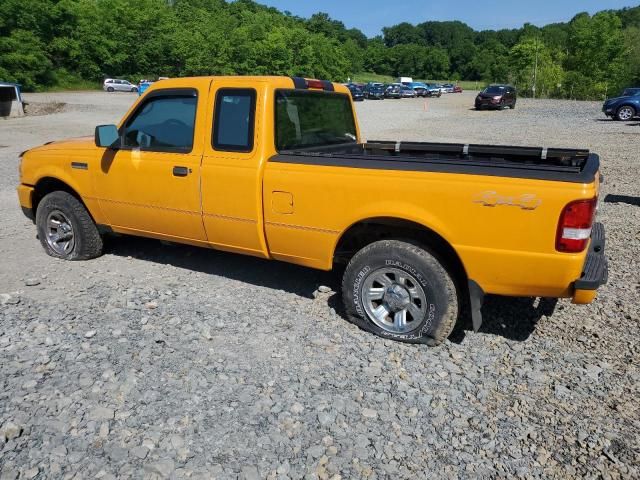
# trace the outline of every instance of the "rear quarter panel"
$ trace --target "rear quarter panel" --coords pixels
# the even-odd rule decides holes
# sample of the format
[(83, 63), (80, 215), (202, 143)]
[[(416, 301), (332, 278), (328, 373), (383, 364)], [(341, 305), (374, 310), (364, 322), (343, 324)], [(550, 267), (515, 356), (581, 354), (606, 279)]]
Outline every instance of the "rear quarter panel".
[[(264, 179), (265, 211), (265, 227), (271, 253), (273, 257), (318, 268), (331, 269), (335, 247), (342, 234), (354, 223), (373, 217), (393, 217), (414, 221), (436, 232), (451, 244), (460, 256), (469, 278), (477, 281), (487, 293), (540, 296), (570, 296), (570, 283), (580, 276), (585, 254), (563, 254), (555, 251), (555, 236), (561, 209), (572, 200), (595, 197), (597, 185), (445, 173), (394, 171), (267, 162)], [(273, 192), (291, 192), (293, 213), (280, 213), (272, 207)]]

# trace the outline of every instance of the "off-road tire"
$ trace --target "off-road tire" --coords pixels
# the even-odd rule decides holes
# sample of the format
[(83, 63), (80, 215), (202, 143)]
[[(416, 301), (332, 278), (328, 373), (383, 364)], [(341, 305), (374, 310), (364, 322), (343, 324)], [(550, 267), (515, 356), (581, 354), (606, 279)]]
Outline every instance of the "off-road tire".
[[(350, 321), (361, 328), (382, 337), (409, 343), (418, 343), (435, 346), (443, 342), (452, 332), (457, 320), (460, 307), (458, 292), (451, 276), (439, 260), (430, 252), (416, 244), (398, 240), (381, 240), (368, 245), (355, 254), (347, 266), (343, 275), (342, 288), (343, 299), (347, 316)], [(418, 280), (426, 296), (426, 311), (422, 319), (414, 319), (417, 326), (407, 333), (392, 333), (382, 328), (369, 317), (363, 304), (362, 293), (367, 277), (375, 272), (388, 268), (395, 268), (407, 273)]]
[[(66, 191), (56, 191), (46, 195), (39, 203), (36, 212), (36, 225), (39, 239), (47, 254), (53, 257), (69, 260), (85, 260), (101, 256), (103, 248), (103, 242), (95, 223), (83, 204), (75, 197)], [(74, 241), (74, 248), (66, 254), (61, 254), (53, 250), (47, 241), (47, 219), (50, 213), (56, 210), (63, 213), (70, 222), (73, 229)]]

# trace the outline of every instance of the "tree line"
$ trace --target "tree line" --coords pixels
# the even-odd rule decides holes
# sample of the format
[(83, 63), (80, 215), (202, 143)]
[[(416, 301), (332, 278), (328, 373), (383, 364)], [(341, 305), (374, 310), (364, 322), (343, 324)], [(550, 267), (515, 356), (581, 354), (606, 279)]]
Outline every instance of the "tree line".
[(132, 80), (162, 76), (241, 74), (300, 75), (342, 81), (361, 72), (428, 79), (473, 80), (484, 82), (511, 82), (523, 94), (584, 99), (602, 97), (629, 85), (640, 84), (640, 7), (590, 14), (580, 13), (569, 22), (538, 27), (528, 24), (519, 29), (476, 31), (462, 22), (426, 22), (415, 25), (403, 23), (383, 29), (383, 35), (370, 38), (321, 12), (306, 19), (247, 0), (57, 0), (3, 0), (0, 4), (0, 80), (19, 82), (27, 90), (78, 85), (84, 82), (98, 82), (107, 77), (123, 77)]

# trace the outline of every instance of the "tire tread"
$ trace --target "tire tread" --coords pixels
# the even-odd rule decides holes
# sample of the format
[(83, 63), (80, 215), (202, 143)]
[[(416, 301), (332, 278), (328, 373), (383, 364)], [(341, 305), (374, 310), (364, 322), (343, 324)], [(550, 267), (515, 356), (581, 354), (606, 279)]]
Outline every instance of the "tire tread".
[[(103, 240), (99, 233), (96, 225), (91, 216), (83, 204), (73, 195), (65, 191), (56, 191), (46, 195), (39, 204), (36, 213), (36, 222), (41, 243), (49, 255), (59, 258), (64, 258), (68, 260), (86, 260), (100, 256), (103, 250)], [(47, 212), (54, 207), (57, 208), (70, 215), (77, 225), (74, 225), (76, 240), (76, 246), (69, 256), (62, 257), (51, 250), (46, 241), (41, 226)]]
[[(418, 256), (434, 270), (439, 274), (440, 279), (444, 282), (447, 295), (449, 299), (446, 311), (433, 335), (422, 342), (430, 346), (437, 346), (447, 339), (452, 332), (457, 322), (459, 311), (458, 289), (450, 274), (434, 255), (422, 246), (409, 240), (402, 240), (388, 239), (374, 242), (364, 247), (353, 256), (348, 264), (342, 279), (342, 289), (345, 305), (349, 319), (353, 323), (360, 324), (361, 321), (351, 308), (352, 304), (348, 295), (351, 289), (351, 278), (347, 273), (357, 262), (378, 250), (388, 249), (405, 252)], [(363, 321), (370, 322), (369, 318)]]

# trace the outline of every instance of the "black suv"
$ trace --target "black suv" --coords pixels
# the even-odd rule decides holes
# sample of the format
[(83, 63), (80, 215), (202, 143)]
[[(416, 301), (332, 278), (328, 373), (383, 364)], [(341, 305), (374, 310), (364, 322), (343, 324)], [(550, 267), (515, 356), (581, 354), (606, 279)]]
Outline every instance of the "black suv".
[(364, 94), (362, 87), (360, 85), (352, 84), (348, 84), (347, 87), (349, 90), (351, 94), (353, 101), (363, 101), (365, 97)]

